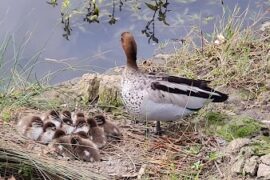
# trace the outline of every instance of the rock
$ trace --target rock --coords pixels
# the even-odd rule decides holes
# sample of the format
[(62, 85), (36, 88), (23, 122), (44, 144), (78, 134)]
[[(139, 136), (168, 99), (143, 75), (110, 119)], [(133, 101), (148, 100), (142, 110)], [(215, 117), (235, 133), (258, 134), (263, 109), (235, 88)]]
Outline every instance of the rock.
[(101, 77), (101, 79), (100, 84), (98, 92), (99, 96), (98, 103), (99, 106), (112, 106), (117, 107), (122, 105), (122, 102), (120, 92), (120, 88), (121, 76), (119, 75), (105, 75)]
[(78, 96), (80, 96), (84, 102), (90, 102), (94, 100), (98, 97), (98, 93), (100, 81), (100, 75), (96, 74), (84, 74), (79, 81), (77, 85), (73, 86), (73, 89), (74, 93), (78, 93)]
[(234, 153), (239, 152), (240, 149), (244, 146), (249, 144), (250, 143), (250, 139), (244, 138), (240, 138), (236, 139), (230, 142), (226, 149), (227, 152), (230, 153)]
[(261, 157), (260, 158), (261, 163), (265, 164), (269, 166), (270, 166), (270, 154), (266, 154), (268, 155), (265, 155)]
[(269, 166), (265, 164), (262, 163), (260, 164), (259, 165), (257, 173), (257, 178), (259, 179), (263, 179), (267, 180), (267, 179), (269, 180), (270, 178), (270, 166)]
[(50, 100), (54, 102), (50, 104), (57, 104), (58, 106), (68, 104), (75, 103), (74, 106), (76, 105), (76, 102), (90, 103), (98, 99), (98, 105), (102, 106), (111, 107), (117, 107), (122, 105), (120, 93), (120, 87), (121, 77), (120, 72), (121, 74), (123, 68), (120, 68), (112, 70), (110, 75), (102, 74), (84, 74), (82, 77), (67, 81), (57, 85), (49, 90), (43, 93), (39, 96), (34, 99), (38, 101), (44, 100), (42, 101), (46, 101)]
[(266, 125), (269, 126), (270, 126), (270, 120), (262, 120), (261, 122)]
[(248, 158), (249, 158), (254, 154), (254, 150), (251, 148), (253, 147), (247, 146), (243, 147), (240, 149), (240, 150), (239, 154), (247, 159)]
[(92, 101), (98, 97), (98, 91), (99, 87), (100, 75), (98, 74), (84, 74), (82, 77), (73, 79), (62, 83), (60, 83), (53, 87), (49, 88), (45, 91), (38, 95), (33, 98), (35, 102), (39, 102), (39, 104), (49, 104), (54, 107), (58, 107), (63, 106), (67, 104), (70, 106), (74, 106), (76, 105), (76, 101), (82, 101), (86, 103)]
[(240, 174), (242, 174), (243, 166), (244, 168), (245, 159), (242, 157), (238, 157), (238, 160), (232, 164), (231, 171), (231, 173), (235, 175)]
[(251, 158), (247, 159), (245, 164), (244, 167), (244, 171), (247, 175), (248, 174), (252, 176), (255, 176), (258, 168), (258, 162), (257, 162), (259, 158), (258, 156), (252, 156)]

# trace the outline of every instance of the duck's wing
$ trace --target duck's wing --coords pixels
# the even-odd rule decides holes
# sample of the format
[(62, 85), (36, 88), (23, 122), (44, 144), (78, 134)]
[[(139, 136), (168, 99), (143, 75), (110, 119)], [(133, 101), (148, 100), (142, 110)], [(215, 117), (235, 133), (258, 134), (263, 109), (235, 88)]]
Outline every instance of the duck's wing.
[(156, 76), (155, 81), (153, 76), (149, 75), (148, 78), (152, 79), (151, 85), (147, 90), (148, 98), (157, 103), (175, 104), (181, 107), (184, 107), (191, 110), (199, 110), (207, 101), (218, 102), (222, 102), (228, 100), (228, 95), (224, 94), (209, 87), (208, 86), (209, 81), (201, 80), (196, 80), (179, 77), (173, 76)]

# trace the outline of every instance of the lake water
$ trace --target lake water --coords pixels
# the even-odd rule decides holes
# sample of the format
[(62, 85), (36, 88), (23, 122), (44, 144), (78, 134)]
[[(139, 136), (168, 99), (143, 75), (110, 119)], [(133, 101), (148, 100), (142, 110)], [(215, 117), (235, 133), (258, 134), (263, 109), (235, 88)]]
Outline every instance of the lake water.
[[(171, 52), (174, 50), (169, 48), (157, 51), (159, 45), (152, 42), (148, 43), (148, 39), (140, 32), (145, 28), (147, 21), (153, 16), (153, 11), (146, 7), (144, 1), (124, 1), (121, 13), (118, 6), (119, 0), (115, 1), (116, 5), (115, 10), (115, 15), (118, 20), (113, 26), (108, 23), (108, 13), (112, 11), (112, 5), (107, 3), (112, 1), (97, 1), (100, 7), (101, 16), (99, 24), (95, 23), (89, 24), (83, 21), (83, 16), (78, 16), (71, 20), (72, 31), (68, 41), (62, 36), (63, 32), (63, 24), (61, 24), (60, 5), (53, 7), (45, 2), (47, 0), (0, 0), (0, 43), (6, 38), (11, 37), (11, 42), (7, 48), (4, 58), (0, 59), (4, 61), (3, 65), (0, 69), (1, 76), (5, 76), (10, 73), (16, 56), (16, 67), (24, 69), (31, 69), (31, 65), (36, 64), (30, 74), (38, 79), (43, 78), (49, 74), (54, 74), (49, 82), (53, 84), (77, 77), (87, 72), (103, 72), (109, 68), (125, 64), (125, 57), (120, 45), (120, 34), (124, 31), (131, 31), (135, 36), (138, 46), (138, 59), (145, 59), (150, 57), (159, 52)], [(248, 17), (246, 23), (249, 23), (248, 19), (254, 16), (255, 13), (266, 11), (269, 8), (270, 0), (224, 0), (224, 6), (220, 0), (175, 0), (169, 1), (167, 16), (167, 21), (171, 26), (164, 25), (164, 23), (156, 21), (155, 26), (156, 35), (161, 43), (173, 39), (180, 39), (187, 35), (193, 26), (199, 26), (204, 33), (213, 31), (213, 23), (220, 21), (223, 13), (223, 7), (232, 11), (237, 4), (242, 12), (249, 7)], [(35, 55), (41, 53), (34, 64), (35, 59), (30, 59)], [(74, 7), (78, 5), (79, 0), (75, 1)], [(152, 4), (155, 1), (147, 1)]]

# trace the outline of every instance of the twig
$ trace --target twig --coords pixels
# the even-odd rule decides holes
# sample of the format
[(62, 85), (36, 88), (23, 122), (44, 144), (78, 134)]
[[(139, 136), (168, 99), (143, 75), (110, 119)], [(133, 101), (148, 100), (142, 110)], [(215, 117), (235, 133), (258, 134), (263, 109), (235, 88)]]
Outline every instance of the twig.
[(201, 37), (201, 52), (203, 55), (204, 51), (204, 42), (203, 31), (201, 29), (200, 33)]
[(217, 163), (216, 162), (215, 160), (214, 163), (219, 173), (222, 178), (224, 177), (224, 175), (221, 171)]

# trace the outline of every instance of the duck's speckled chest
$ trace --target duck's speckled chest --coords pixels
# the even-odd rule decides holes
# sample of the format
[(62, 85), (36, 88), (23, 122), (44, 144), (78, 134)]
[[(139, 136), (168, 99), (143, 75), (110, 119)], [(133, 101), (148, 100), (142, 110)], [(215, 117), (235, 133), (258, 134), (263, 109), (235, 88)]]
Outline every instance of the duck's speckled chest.
[(147, 85), (146, 80), (143, 74), (139, 72), (126, 69), (125, 69), (123, 73), (122, 78), (121, 87), (122, 85), (121, 92), (123, 101), (125, 105), (125, 106), (129, 112), (135, 115), (140, 115), (141, 110), (141, 106), (143, 102), (144, 96), (144, 92)]

